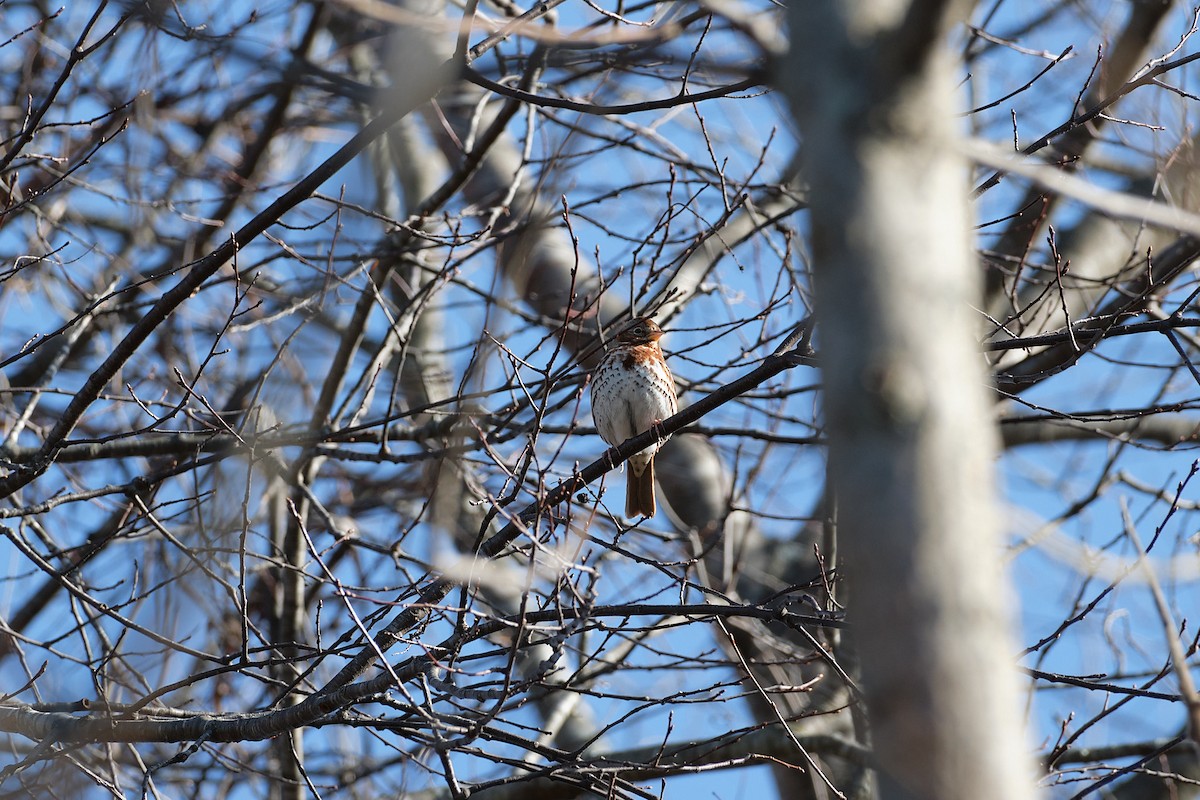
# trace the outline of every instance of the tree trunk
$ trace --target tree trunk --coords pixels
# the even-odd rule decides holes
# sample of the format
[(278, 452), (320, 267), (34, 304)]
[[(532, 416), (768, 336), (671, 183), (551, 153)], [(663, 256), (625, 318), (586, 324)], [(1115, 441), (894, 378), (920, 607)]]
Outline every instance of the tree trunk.
[(1006, 613), (1012, 606), (998, 569), (999, 529), (993, 492), (996, 438), (985, 395), (986, 377), (975, 340), (971, 305), (979, 293), (968, 242), (966, 164), (954, 146), (955, 73), (943, 40), (952, 9), (937, 3), (808, 2), (791, 4), (791, 69), (782, 75), (800, 124), (811, 200), (819, 328), (830, 451), (830, 481), (838, 501), (842, 554), (851, 585), (850, 602), (883, 798), (1027, 798), (1032, 790)]

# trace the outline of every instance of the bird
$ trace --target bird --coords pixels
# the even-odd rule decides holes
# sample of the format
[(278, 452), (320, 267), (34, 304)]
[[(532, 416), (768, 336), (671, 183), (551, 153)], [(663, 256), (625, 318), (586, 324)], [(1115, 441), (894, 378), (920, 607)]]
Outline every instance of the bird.
[[(592, 415), (599, 434), (608, 445), (617, 446), (632, 437), (650, 429), (677, 412), (678, 404), (674, 380), (658, 341), (664, 333), (652, 318), (638, 317), (629, 321), (621, 330), (593, 372), (591, 386)], [(628, 457), (626, 509), (626, 518), (653, 517), (656, 511), (653, 460), (660, 447), (669, 436)]]

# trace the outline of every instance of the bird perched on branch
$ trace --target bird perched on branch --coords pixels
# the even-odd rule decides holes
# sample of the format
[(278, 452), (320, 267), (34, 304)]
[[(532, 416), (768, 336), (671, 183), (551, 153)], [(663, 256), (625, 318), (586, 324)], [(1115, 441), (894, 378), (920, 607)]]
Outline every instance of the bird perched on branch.
[[(664, 333), (651, 318), (641, 317), (630, 320), (620, 332), (593, 373), (591, 387), (592, 414), (601, 437), (608, 445), (615, 446), (638, 434), (648, 430), (676, 412), (678, 404), (673, 378), (658, 341)], [(665, 439), (651, 445), (628, 458), (626, 517), (635, 518), (640, 515), (651, 518), (655, 513), (653, 458)]]

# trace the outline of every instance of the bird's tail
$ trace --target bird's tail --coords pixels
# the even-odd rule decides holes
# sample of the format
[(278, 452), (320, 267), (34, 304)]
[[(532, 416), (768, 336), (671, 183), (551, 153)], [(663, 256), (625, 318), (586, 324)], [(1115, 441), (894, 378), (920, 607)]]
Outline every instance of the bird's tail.
[(656, 509), (654, 489), (654, 462), (652, 458), (640, 475), (635, 473), (632, 463), (628, 464), (626, 472), (627, 476), (627, 495), (625, 517), (632, 519), (641, 516), (650, 517), (654, 516)]

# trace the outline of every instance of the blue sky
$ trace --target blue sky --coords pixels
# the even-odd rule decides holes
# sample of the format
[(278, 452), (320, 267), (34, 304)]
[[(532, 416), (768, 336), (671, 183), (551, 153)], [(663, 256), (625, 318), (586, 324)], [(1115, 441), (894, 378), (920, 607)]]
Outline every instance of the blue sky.
[[(689, 233), (703, 231), (725, 208), (718, 191), (706, 186), (665, 236), (657, 225), (664, 212), (700, 188), (695, 171), (681, 170), (673, 186), (661, 156), (676, 147), (700, 165), (721, 164), (733, 183), (754, 173), (755, 184), (777, 181), (795, 152), (794, 131), (773, 97), (711, 102), (700, 108), (714, 150), (707, 153), (692, 109), (648, 112), (601, 123), (556, 112), (556, 119), (609, 135), (638, 130), (649, 153), (590, 152), (596, 140), (538, 120), (532, 158), (584, 149), (590, 153), (540, 177), (577, 212), (571, 220), (581, 254), (609, 277), (630, 267), (639, 278), (683, 253)], [(1131, 487), (1138, 482), (1172, 493), (1197, 456), (1191, 446), (1165, 450), (1091, 440), (1013, 449), (999, 460), (1011, 537), (1016, 543), (1092, 492), (1102, 475), (1128, 474), (1130, 484), (1106, 483), (1102, 497), (1065, 522), (1046, 546), (1031, 547), (1011, 560), (1021, 650), (1053, 629), (1077, 594), (1086, 602), (1105, 585), (1081, 572), (1082, 543), (1133, 557), (1121, 534), (1123, 501), (1145, 542), (1165, 519), (1167, 505)], [(114, 158), (80, 171), (67, 216), (44, 237), (51, 271), (84, 284), (110, 267), (122, 278), (166, 258), (177, 238), (192, 235), (221, 201), (211, 182), (191, 177), (159, 143), (168, 138), (184, 150), (203, 141), (184, 113), (214, 102), (215, 90), (144, 126), (136, 123), (114, 140)], [(807, 313), (806, 242), (773, 231), (737, 249), (711, 275), (712, 288), (675, 321), (665, 344), (678, 378), (695, 385), (694, 397), (740, 374), (768, 351), (757, 326), (715, 327), (767, 311), (764, 338), (776, 337)], [(127, 37), (110, 63), (124, 67), (96, 76), (85, 60), (79, 77), (110, 89), (53, 109), (58, 121), (89, 119), (144, 92), (201, 87), (241, 92), (273, 76), (305, 15), (280, 3), (256, 7), (262, 20), (245, 39), (242, 58), (211, 59), (204, 44), (148, 34)], [(306, 202), (239, 255), (239, 268), (257, 270), (297, 296), (313, 295), (322, 314), (345, 320), (364, 278), (353, 266), (384, 232), (379, 220), (320, 199)], [(1181, 402), (1189, 414), (1200, 390), (1165, 337), (1152, 334), (1107, 342), (1073, 369), (1022, 396), (1035, 407), (1077, 413)], [(1069, 118), (1104, 33), (1122, 22), (1125, 6), (1100, 2), (1020, 37), (1021, 47), (1058, 55), (1070, 44), (1075, 51), (1023, 95), (963, 121), (972, 134), (997, 142), (1011, 141), (1014, 112), (1022, 144)], [(493, 411), (519, 393), (500, 389), (517, 373), (532, 381), (547, 357), (545, 331), (500, 308), (483, 309), (472, 289), (496, 283), (489, 247), (448, 253), (461, 281), (442, 296), (453, 365), (464, 369), (482, 327), (526, 362), (517, 368), (496, 352), (470, 386)], [(1125, 578), (1088, 619), (1068, 631), (1038, 667), (1069, 674), (1137, 675), (1164, 662), (1163, 634), (1143, 580)], [(823, 451), (722, 435), (715, 443), (752, 489), (738, 502), (764, 512), (758, 524), (772, 537), (793, 538), (822, 491)], [(337, 342), (321, 319), (297, 310), (262, 326), (230, 330), (214, 359), (248, 377), (291, 336), (290, 352), (308, 360), (282, 364), (268, 399), (284, 422), (302, 422), (312, 401), (303, 382), (327, 363)], [(1146, 168), (1192, 134), (1192, 102), (1166, 91), (1141, 90), (1118, 110), (1123, 118), (1153, 120), (1160, 130), (1129, 124), (1111, 126), (1098, 153), (1116, 163), (1086, 171), (1089, 180), (1120, 187), (1119, 168)], [(339, 114), (347, 108), (310, 91), (296, 105), (309, 124), (285, 152), (273, 152), (259, 176), (263, 206), (340, 145), (359, 122)], [(778, 394), (727, 406), (703, 423), (806, 437), (820, 420), (815, 371), (800, 368), (773, 382)], [(60, 325), (73, 300), (37, 291), (0, 293), (0, 341), (6, 354)], [(972, 64), (964, 105), (982, 105), (1034, 77), (1048, 59), (998, 47)], [(1181, 705), (1141, 699), (1092, 728), (1080, 744), (1148, 739), (1172, 733), (1182, 721)], [(1031, 714), (1031, 739), (1040, 749), (1073, 712), (1077, 725), (1112, 699), (1077, 689), (1038, 689)], [(775, 792), (765, 767), (671, 779), (664, 796), (765, 797)], [(661, 603), (680, 599), (677, 577), (614, 558), (598, 590), (600, 602), (621, 600), (633, 589)], [(1196, 513), (1183, 508), (1165, 523), (1154, 563), (1164, 578), (1173, 563), (1195, 564)], [(673, 706), (672, 733), (749, 724), (742, 701)], [(322, 186), (322, 193), (368, 207), (374, 198), (370, 167), (361, 158)], [(561, 476), (600, 453), (596, 437), (545, 435), (546, 453), (565, 445), (548, 474)], [(237, 296), (231, 283), (186, 303), (179, 318), (202, 328), (215, 309), (233, 310)], [(103, 504), (65, 506), (43, 517), (51, 527), (91, 529), (114, 507)], [(94, 690), (86, 670), (65, 668), (39, 683), (48, 698), (86, 696)], [(622, 747), (660, 742), (669, 723), (666, 710), (652, 708), (638, 714)], [(979, 223), (1007, 214), (1025, 186), (1011, 178), (976, 203)], [(205, 607), (193, 598), (159, 612), (158, 621), (175, 634), (206, 623)], [(4, 270), (35, 240), (36, 219), (0, 231)], [(233, 3), (194, 10), (214, 33), (246, 20), (251, 4)], [(1042, 4), (1004, 3), (988, 29), (1001, 34), (1018, 31)], [(682, 652), (713, 648), (712, 631), (698, 624), (663, 636), (663, 644)], [(1195, 570), (1167, 587), (1176, 613), (1200, 607)], [(704, 687), (713, 676), (663, 671), (650, 677), (652, 689)], [(180, 364), (189, 376), (213, 346), (203, 336), (179, 342)], [(447, 549), (420, 528), (403, 544), (416, 556), (436, 561)], [(136, 220), (144, 240), (131, 247), (101, 224), (105, 217)], [(396, 519), (375, 510), (356, 523), (382, 541), (393, 535)], [(1156, 52), (1167, 52), (1192, 20), (1182, 7), (1173, 14)], [(163, 489), (164, 513), (184, 512), (191, 487), (182, 482)], [(623, 542), (669, 559), (672, 545), (639, 532)], [(115, 572), (145, 543), (135, 540), (94, 565)], [(162, 659), (156, 676), (168, 683), (191, 667), (181, 659)], [(601, 719), (614, 719), (632, 704), (611, 698), (594, 704)], [(125, 483), (139, 465), (123, 464), (89, 479)], [(73, 5), (60, 20), (64, 31), (79, 30), (87, 10)], [(0, 607), (10, 609), (23, 590), (19, 578), (0, 589)], [(402, 482), (407, 468), (369, 465), (361, 471)], [(21, 556), (0, 543), (9, 574), (29, 572)], [(711, 47), (736, 62), (733, 37), (715, 33)], [(113, 402), (107, 412), (146, 425), (128, 402)], [(14, 10), (0, 24), (0, 40), (27, 24)], [(581, 5), (560, 6), (561, 24), (591, 16)], [(19, 70), (19, 49), (0, 47), (0, 67)], [(1073, 205), (1056, 222), (1065, 230), (1090, 212)], [(70, 392), (84, 374), (66, 370), (54, 386)], [(641, 687), (643, 672), (616, 681), (612, 691)], [(372, 319), (369, 336), (384, 337), (389, 321), (381, 314)], [(779, 264), (793, 264), (796, 286), (781, 285)], [(147, 378), (156, 374), (139, 356), (129, 374)], [(333, 41), (322, 41), (315, 52), (338, 64)], [(6, 683), (22, 684), (21, 669), (6, 663)], [(1192, 73), (1185, 69), (1169, 79), (1186, 90)], [(332, 263), (345, 283), (322, 284)], [(1182, 495), (1189, 502), (1200, 494), (1200, 485), (1188, 484)], [(118, 581), (107, 591), (115, 599), (131, 589)], [(241, 209), (230, 222), (240, 225), (257, 209)], [(991, 226), (980, 231), (979, 246), (991, 243)], [(64, 399), (48, 394), (44, 407), (61, 407)], [(499, 492), (505, 476), (492, 473), (490, 487)], [(514, 459), (522, 445), (514, 441), (503, 452)], [(236, 485), (239, 465), (230, 464), (227, 476)], [(383, 582), (402, 582), (403, 574), (389, 572)], [(645, 528), (666, 533), (662, 518)], [(463, 229), (482, 224), (468, 213)], [(144, 399), (169, 406), (169, 395)], [(1170, 676), (1156, 689), (1175, 691)], [(37, 443), (31, 430), (19, 442)]]

